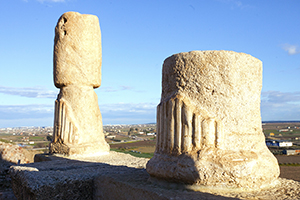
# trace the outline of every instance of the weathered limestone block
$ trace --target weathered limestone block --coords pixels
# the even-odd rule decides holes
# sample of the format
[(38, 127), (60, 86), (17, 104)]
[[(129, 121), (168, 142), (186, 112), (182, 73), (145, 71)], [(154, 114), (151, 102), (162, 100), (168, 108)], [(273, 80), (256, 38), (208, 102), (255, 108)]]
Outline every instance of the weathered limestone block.
[(61, 16), (55, 28), (54, 51), (54, 83), (56, 87), (61, 88), (61, 87), (73, 84), (78, 85), (91, 85), (95, 88), (100, 87), (101, 83), (101, 70), (102, 58), (101, 33), (99, 23), (97, 16), (84, 14), (82, 15), (75, 12), (67, 12)]
[(100, 86), (101, 82), (101, 36), (98, 18), (92, 15), (84, 15), (74, 12), (69, 12), (62, 15), (59, 20), (55, 29), (54, 60), (54, 83), (56, 87), (60, 88), (60, 92), (55, 103), (54, 136), (52, 143), (50, 145), (50, 153), (55, 153), (71, 155), (74, 154), (86, 154), (108, 152), (110, 147), (105, 141), (103, 132), (102, 119), (98, 104), (98, 99), (94, 89)]
[(262, 84), (262, 65), (261, 61), (247, 54), (228, 51), (191, 51), (193, 52), (175, 54), (164, 61), (163, 68), (161, 103), (157, 106), (157, 144), (154, 156), (147, 164), (147, 172), (153, 177), (195, 185), (218, 188), (245, 189), (257, 189), (267, 187), (276, 184), (279, 173), (279, 167), (276, 159), (266, 146), (261, 126), (260, 105), (260, 95)]
[(2, 170), (1, 167), (1, 163), (5, 165), (10, 166), (12, 163), (17, 164), (23, 164), (32, 163), (34, 160), (34, 154), (29, 151), (28, 151), (17, 145), (9, 144), (11, 143), (0, 142), (0, 174)]

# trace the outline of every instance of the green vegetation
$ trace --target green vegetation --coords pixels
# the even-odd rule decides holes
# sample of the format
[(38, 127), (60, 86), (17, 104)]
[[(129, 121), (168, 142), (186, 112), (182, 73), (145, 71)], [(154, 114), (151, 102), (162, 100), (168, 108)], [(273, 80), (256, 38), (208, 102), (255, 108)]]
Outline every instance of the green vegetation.
[(9, 140), (0, 139), (1, 142), (8, 143), (13, 143), (9, 141), (7, 141)]
[(300, 163), (279, 163), (279, 166), (300, 166)]
[(30, 139), (30, 141), (46, 141), (46, 137), (44, 136), (33, 136), (29, 137)]
[(125, 148), (119, 149), (112, 148), (109, 150), (123, 153), (129, 154), (136, 157), (145, 158), (152, 158), (154, 154), (155, 153), (145, 153), (137, 152), (132, 150), (124, 149)]
[(273, 133), (278, 136), (278, 135), (282, 133), (280, 132), (279, 132), (276, 130), (265, 130), (263, 131), (266, 136), (269, 136), (271, 132), (272, 133)]
[(286, 132), (280, 132), (277, 130), (265, 130), (263, 131), (266, 137), (270, 136), (270, 133), (274, 133), (275, 138), (276, 137), (281, 136), (295, 136), (299, 135), (300, 137), (300, 131), (298, 130), (293, 130), (291, 133), (290, 131)]
[(34, 147), (37, 148), (45, 148), (49, 147), (49, 142), (42, 142), (38, 143), (30, 144), (29, 145)]

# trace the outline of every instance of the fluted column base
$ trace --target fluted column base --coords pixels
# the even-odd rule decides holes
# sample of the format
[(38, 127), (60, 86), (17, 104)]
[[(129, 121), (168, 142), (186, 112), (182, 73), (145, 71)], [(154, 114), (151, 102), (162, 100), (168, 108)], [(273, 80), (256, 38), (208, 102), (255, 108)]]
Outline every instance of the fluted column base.
[(207, 148), (202, 149), (191, 154), (182, 154), (178, 156), (172, 156), (165, 154), (156, 153), (152, 159), (147, 164), (146, 170), (152, 177), (173, 182), (179, 182), (188, 185), (199, 186), (216, 187), (216, 189), (222, 188), (233, 189), (242, 189), (240, 188), (255, 190), (270, 187), (277, 181), (277, 169), (274, 169), (275, 171), (272, 176), (266, 176), (265, 172), (270, 170), (269, 164), (277, 162), (272, 155), (268, 153), (240, 151), (232, 151)]

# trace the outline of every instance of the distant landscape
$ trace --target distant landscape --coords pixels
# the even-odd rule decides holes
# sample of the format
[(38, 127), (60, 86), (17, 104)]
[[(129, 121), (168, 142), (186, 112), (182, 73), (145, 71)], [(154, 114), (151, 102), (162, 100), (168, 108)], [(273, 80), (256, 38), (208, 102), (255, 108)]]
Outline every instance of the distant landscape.
[[(149, 123), (147, 124), (123, 125), (106, 125), (102, 127), (107, 141), (111, 145), (111, 150), (121, 152), (128, 153), (134, 156), (141, 157), (151, 158), (155, 150), (156, 140), (156, 123)], [(15, 127), (13, 128), (4, 128), (0, 129), (0, 141), (16, 144), (28, 150), (40, 153), (48, 153), (48, 146), (52, 139), (53, 127)], [(263, 122), (262, 124), (263, 132), (267, 140), (276, 141), (283, 141), (292, 143), (292, 146), (286, 146), (282, 147), (278, 146), (269, 146), (269, 148), (273, 154), (278, 155), (284, 154), (284, 150), (300, 149), (300, 121), (274, 121), (270, 122)]]
[[(121, 152), (128, 153), (134, 156), (141, 157), (151, 158), (155, 150), (156, 140), (156, 123), (150, 123), (148, 124), (122, 125), (106, 125), (102, 127), (107, 141), (111, 145), (111, 150)], [(0, 141), (16, 144), (28, 150), (38, 153), (48, 153), (48, 146), (52, 139), (53, 127), (13, 127), (9, 128), (0, 128)], [(300, 149), (300, 121), (273, 121), (271, 122), (263, 122), (262, 125), (263, 130), (266, 140), (281, 141), (291, 142), (294, 145), (285, 147), (273, 146), (269, 146), (269, 150), (276, 155), (284, 154), (284, 149)]]
[[(262, 124), (263, 132), (267, 141), (271, 141), (273, 146), (268, 146), (269, 150), (275, 155), (279, 162), (281, 173), (280, 177), (292, 179), (300, 182), (300, 155), (295, 151), (300, 150), (300, 121), (274, 121), (272, 122), (263, 122)], [(122, 125), (107, 125), (103, 126), (103, 130), (106, 140), (110, 145), (111, 150), (114, 151), (130, 154), (137, 157), (152, 158), (155, 150), (156, 140), (156, 123), (150, 123), (148, 124)], [(53, 127), (17, 127), (13, 128), (0, 128), (0, 141), (19, 145), (34, 154), (48, 153), (48, 146), (52, 139)], [(296, 155), (286, 155), (287, 150), (294, 150)], [(281, 144), (287, 145), (289, 144), (292, 146), (275, 146)]]

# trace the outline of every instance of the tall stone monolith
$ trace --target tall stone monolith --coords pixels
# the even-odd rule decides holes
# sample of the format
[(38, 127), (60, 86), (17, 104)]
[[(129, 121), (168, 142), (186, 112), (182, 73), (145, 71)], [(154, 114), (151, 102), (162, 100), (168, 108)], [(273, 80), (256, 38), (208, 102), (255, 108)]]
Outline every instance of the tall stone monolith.
[(259, 189), (272, 186), (276, 183), (279, 175), (279, 167), (276, 159), (266, 146), (261, 124), (260, 105), (260, 96), (262, 85), (262, 62), (247, 54), (228, 51), (191, 51), (193, 52), (175, 54), (165, 60), (163, 65), (161, 102), (157, 107), (157, 144), (154, 156), (147, 164), (147, 171), (153, 178), (179, 182), (192, 185), (194, 189), (206, 187), (216, 189)]
[(60, 88), (60, 92), (55, 103), (55, 114), (53, 140), (50, 145), (50, 153), (66, 154), (67, 155), (100, 153), (109, 151), (109, 147), (104, 138), (102, 123), (102, 119), (98, 104), (98, 99), (94, 89), (100, 87), (101, 81), (102, 47), (101, 49), (101, 33), (97, 16), (81, 14), (74, 12), (67, 12), (60, 17), (55, 29), (54, 52), (54, 69), (53, 73), (54, 77), (54, 83), (57, 88)]

